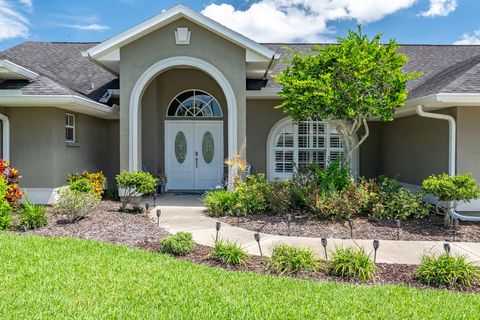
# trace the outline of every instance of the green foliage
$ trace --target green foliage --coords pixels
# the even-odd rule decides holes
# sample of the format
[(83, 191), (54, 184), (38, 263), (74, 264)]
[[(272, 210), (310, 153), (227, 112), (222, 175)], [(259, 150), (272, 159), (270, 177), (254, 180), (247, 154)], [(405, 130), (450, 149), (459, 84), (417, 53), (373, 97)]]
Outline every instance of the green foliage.
[[(2, 282), (0, 289), (0, 319), (9, 319), (214, 319), (272, 320), (285, 319), (297, 320), (310, 319), (384, 319), (393, 320), (416, 319), (477, 319), (480, 302), (480, 294), (466, 294), (444, 290), (428, 290), (400, 285), (375, 285), (361, 286), (329, 281), (303, 281), (286, 277), (276, 277), (248, 272), (232, 272), (176, 259), (147, 250), (141, 250), (94, 241), (51, 237), (21, 236), (2, 234), (0, 238), (0, 278)], [(69, 270), (74, 272), (74, 277), (68, 274)]]
[(375, 272), (375, 265), (363, 248), (337, 248), (332, 255), (332, 260), (330, 261), (329, 272), (331, 275), (356, 279), (363, 282), (373, 279)]
[(271, 193), (271, 184), (266, 179), (265, 174), (258, 174), (247, 176), (244, 183), (240, 183), (235, 189), (237, 203), (236, 207), (243, 215), (263, 213), (267, 211), (269, 207), (269, 196)]
[(97, 206), (102, 198), (98, 194), (94, 193), (88, 193), (72, 190), (68, 188), (62, 188), (57, 191), (56, 198), (57, 198), (53, 205), (53, 211), (57, 214), (66, 216), (69, 222), (74, 222), (89, 215)]
[(131, 208), (123, 207), (120, 208), (120, 211), (125, 213), (136, 214), (140, 214), (144, 213), (144, 209), (138, 205), (132, 205), (132, 207)]
[(207, 213), (211, 216), (215, 216), (232, 215), (237, 203), (237, 198), (235, 193), (222, 189), (207, 192), (203, 197), (203, 201), (206, 208)]
[(196, 245), (190, 232), (178, 232), (177, 234), (169, 236), (165, 238), (160, 241), (161, 252), (170, 254), (183, 256), (193, 251)]
[(422, 182), (422, 189), (423, 193), (435, 196), (441, 201), (453, 201), (457, 202), (464, 201), (468, 201), (480, 197), (480, 188), (476, 185), (476, 181), (470, 173), (452, 176), (444, 173), (445, 174), (433, 175)]
[(380, 219), (395, 219), (406, 220), (413, 217), (418, 219), (426, 217), (429, 213), (429, 208), (427, 204), (423, 202), (421, 194), (414, 194), (402, 186), (394, 179), (382, 176), (378, 180), (378, 184), (376, 181), (372, 180), (364, 182), (366, 184), (366, 188), (371, 191), (370, 216)]
[(19, 215), (20, 224), (19, 227), (24, 230), (34, 229), (46, 226), (48, 222), (46, 214), (46, 207), (42, 205), (36, 204), (31, 204), (27, 197), (24, 203), (20, 206)]
[(85, 178), (81, 178), (70, 183), (69, 188), (74, 191), (90, 193), (90, 192), (94, 192), (94, 187), (93, 183), (89, 180)]
[(312, 249), (306, 248), (299, 248), (283, 244), (278, 244), (273, 247), (271, 256), (268, 261), (268, 268), (274, 272), (280, 274), (290, 274), (297, 273), (301, 271), (311, 271), (313, 272), (318, 270), (320, 266), (320, 261), (316, 253)]
[(100, 196), (102, 196), (104, 192), (104, 187), (106, 179), (106, 178), (102, 171), (90, 173), (90, 172), (85, 171), (81, 174), (77, 174), (79, 173), (69, 175), (68, 178), (68, 182), (70, 185), (74, 184), (77, 180), (85, 179), (91, 182), (93, 191), (94, 192)]
[(12, 207), (10, 203), (6, 200), (6, 196), (10, 187), (7, 184), (6, 180), (0, 177), (0, 231), (4, 231), (5, 230), (10, 226), (10, 222), (12, 217)]
[(347, 188), (353, 180), (348, 165), (343, 167), (339, 157), (336, 160), (331, 162), (323, 169), (316, 163), (312, 163), (305, 169), (303, 174), (307, 184), (312, 184), (318, 192), (328, 194), (337, 191), (341, 191)]
[(217, 260), (228, 265), (238, 265), (245, 264), (248, 259), (248, 253), (241, 246), (234, 242), (218, 240), (215, 243), (213, 254), (213, 257)]
[(125, 196), (131, 196), (137, 193), (143, 195), (150, 194), (155, 192), (158, 179), (152, 176), (150, 173), (141, 171), (122, 171), (116, 178), (118, 187), (125, 189)]
[(118, 201), (119, 199), (118, 189), (115, 185), (115, 187), (109, 187), (105, 192), (103, 196), (104, 198), (105, 199), (113, 201)]
[(426, 284), (439, 287), (450, 286), (471, 287), (471, 286), (480, 282), (480, 269), (467, 261), (464, 256), (455, 256), (446, 253), (439, 255), (424, 255), (420, 264), (415, 273), (415, 277), (420, 281)]
[(309, 119), (318, 120), (335, 121), (337, 127), (344, 140), (347, 151), (345, 162), (349, 162), (353, 151), (361, 145), (355, 142), (355, 137), (363, 124), (368, 135), (367, 118), (378, 117), (385, 121), (391, 121), (397, 109), (403, 107), (407, 97), (406, 81), (416, 77), (420, 74), (406, 74), (402, 68), (407, 61), (407, 56), (396, 53), (399, 47), (393, 39), (386, 44), (382, 44), (380, 34), (370, 39), (362, 33), (359, 25), (358, 32), (350, 31), (345, 38), (338, 38), (338, 45), (314, 46), (311, 54), (292, 52), (291, 65), (283, 70), (276, 78), (277, 82), (282, 85), (282, 90), (279, 94), (284, 100), (279, 107), (296, 122), (305, 121)]
[(327, 193), (314, 194), (311, 198), (311, 208), (320, 218), (333, 219), (344, 219), (362, 213), (368, 205), (371, 200), (370, 197), (370, 193), (361, 185), (351, 181), (350, 184), (343, 190), (338, 190)]

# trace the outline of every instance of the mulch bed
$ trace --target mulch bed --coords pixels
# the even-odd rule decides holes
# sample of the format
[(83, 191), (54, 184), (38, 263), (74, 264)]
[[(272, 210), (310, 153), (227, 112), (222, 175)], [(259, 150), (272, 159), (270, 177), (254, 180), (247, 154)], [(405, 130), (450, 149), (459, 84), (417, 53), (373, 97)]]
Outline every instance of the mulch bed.
[(25, 232), (28, 234), (57, 237), (71, 237), (92, 240), (96, 240), (134, 247), (142, 247), (146, 244), (151, 243), (157, 243), (161, 239), (169, 235), (164, 229), (158, 227), (150, 218), (143, 214), (133, 214), (120, 212), (120, 202), (103, 201), (99, 204), (95, 211), (82, 220), (69, 224), (62, 223), (62, 217), (49, 214), (47, 227)]
[[(309, 237), (322, 237), (342, 239), (346, 239), (350, 238), (350, 231), (347, 221), (338, 221), (320, 220), (311, 215), (303, 215), (295, 216), (290, 223), (290, 232), (289, 232), (286, 215), (252, 215), (240, 218), (228, 216), (218, 218), (219, 220), (234, 226), (239, 226), (246, 229), (254, 231), (258, 231), (270, 234)], [(444, 229), (443, 220), (443, 216), (435, 214), (431, 214), (423, 219), (414, 219), (401, 222), (400, 235), (400, 240), (419, 241), (453, 241), (453, 229)], [(361, 239), (372, 239), (397, 240), (397, 231), (394, 221), (376, 220), (365, 218), (353, 218), (353, 232), (354, 238)], [(480, 242), (480, 223), (461, 222), (454, 241), (476, 242)]]
[[(327, 275), (326, 273), (320, 272), (301, 272), (297, 274), (282, 275), (299, 279), (319, 281), (333, 281), (343, 283), (362, 285), (403, 285), (423, 289), (439, 289), (419, 283), (413, 276), (417, 265), (388, 264), (378, 263), (374, 281), (362, 282), (353, 279), (349, 279)], [(250, 256), (246, 264), (238, 266), (229, 266), (214, 259), (211, 255), (213, 249), (207, 246), (197, 245), (195, 250), (185, 256), (175, 257), (178, 259), (188, 261), (213, 267), (218, 267), (232, 271), (238, 271), (253, 272), (263, 274), (275, 275), (267, 270), (267, 258), (256, 256)], [(440, 288), (445, 290), (469, 293), (480, 293), (480, 285), (469, 288), (459, 288), (455, 287), (449, 288)], [(144, 244), (143, 249), (156, 252), (160, 252), (159, 244)]]

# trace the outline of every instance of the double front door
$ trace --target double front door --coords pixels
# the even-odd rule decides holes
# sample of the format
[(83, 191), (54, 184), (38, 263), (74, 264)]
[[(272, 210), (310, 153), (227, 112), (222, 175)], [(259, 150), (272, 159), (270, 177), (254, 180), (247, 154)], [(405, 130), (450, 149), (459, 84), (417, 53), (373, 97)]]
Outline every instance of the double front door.
[(170, 190), (206, 190), (214, 188), (222, 183), (223, 175), (223, 121), (198, 121), (166, 121), (165, 126), (165, 157), (167, 181), (167, 188)]

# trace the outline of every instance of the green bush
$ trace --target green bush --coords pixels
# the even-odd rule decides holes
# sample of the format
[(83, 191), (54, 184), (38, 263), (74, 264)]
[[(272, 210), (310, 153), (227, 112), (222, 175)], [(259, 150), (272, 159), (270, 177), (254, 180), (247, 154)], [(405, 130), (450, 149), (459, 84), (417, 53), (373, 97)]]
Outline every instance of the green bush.
[(332, 260), (330, 261), (329, 272), (331, 275), (356, 279), (360, 281), (368, 281), (374, 277), (375, 269), (375, 265), (363, 248), (337, 248), (332, 255)]
[(137, 193), (143, 195), (150, 194), (155, 192), (158, 179), (152, 176), (150, 173), (141, 171), (124, 171), (117, 175), (116, 178), (118, 187), (125, 189), (125, 196), (131, 196)]
[(94, 192), (100, 196), (102, 196), (104, 192), (104, 189), (106, 178), (102, 171), (90, 173), (90, 172), (85, 171), (81, 174), (77, 174), (79, 173), (69, 175), (67, 180), (69, 184), (73, 184), (76, 181), (81, 179), (85, 179), (91, 182), (93, 191)]
[(237, 243), (228, 241), (217, 240), (214, 247), (213, 257), (217, 260), (228, 265), (236, 265), (245, 264), (248, 259), (248, 253), (241, 247)]
[(207, 192), (204, 196), (203, 199), (207, 212), (211, 216), (217, 216), (232, 215), (237, 203), (236, 193), (221, 189)]
[(89, 180), (85, 178), (81, 178), (81, 179), (76, 180), (71, 183), (70, 182), (69, 188), (72, 190), (80, 192), (94, 192), (94, 187), (93, 183)]
[(317, 271), (320, 266), (320, 261), (316, 253), (312, 249), (306, 248), (299, 248), (283, 244), (278, 244), (273, 247), (271, 256), (268, 261), (268, 268), (274, 272), (280, 274), (290, 274), (302, 271)]
[(337, 191), (343, 190), (348, 187), (353, 179), (351, 175), (349, 166), (343, 166), (342, 167), (340, 157), (334, 161), (330, 162), (325, 168), (321, 168), (317, 163), (313, 163), (304, 169), (300, 170), (300, 172), (297, 176), (297, 179), (303, 180), (302, 184), (311, 184), (317, 192), (328, 194)]
[(0, 231), (3, 231), (7, 229), (10, 225), (11, 220), (12, 216), (12, 207), (10, 203), (6, 200), (6, 196), (9, 188), (5, 179), (0, 177)]
[(255, 175), (246, 176), (245, 182), (238, 185), (235, 189), (237, 204), (236, 208), (244, 215), (251, 214), (265, 213), (268, 210), (269, 206), (268, 200), (271, 193), (271, 184), (266, 179), (265, 174), (259, 174)]
[(424, 255), (415, 273), (415, 278), (425, 284), (439, 287), (450, 286), (471, 287), (471, 286), (480, 282), (480, 269), (467, 261), (464, 256), (455, 256), (446, 253), (439, 255)]
[(178, 232), (177, 234), (169, 236), (165, 238), (160, 241), (161, 252), (176, 255), (185, 255), (193, 251), (196, 245), (194, 241), (190, 232)]
[(69, 222), (74, 222), (83, 218), (90, 214), (94, 210), (100, 202), (101, 198), (98, 194), (94, 193), (87, 193), (69, 189), (71, 188), (65, 187), (67, 188), (60, 188), (57, 192), (56, 196), (56, 200), (53, 205), (53, 211), (57, 214), (66, 216)]
[(465, 174), (457, 175), (453, 176), (446, 174), (433, 175), (422, 182), (422, 190), (425, 194), (429, 194), (437, 197), (441, 201), (455, 201), (459, 202), (464, 201), (468, 201), (480, 197), (480, 188), (476, 185), (476, 181), (472, 176), (470, 172)]
[(31, 204), (27, 198), (24, 203), (20, 206), (19, 215), (19, 227), (24, 230), (34, 229), (46, 226), (48, 222), (47, 219), (45, 206), (37, 204)]

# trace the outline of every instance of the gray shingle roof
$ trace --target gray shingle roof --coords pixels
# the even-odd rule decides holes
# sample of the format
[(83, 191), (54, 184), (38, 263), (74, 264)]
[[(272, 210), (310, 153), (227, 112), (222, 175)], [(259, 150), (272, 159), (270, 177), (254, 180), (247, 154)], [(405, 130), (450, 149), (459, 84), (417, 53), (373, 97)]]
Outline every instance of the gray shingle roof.
[[(455, 92), (462, 93), (468, 92), (473, 93), (480, 93), (480, 46), (436, 45), (401, 45), (399, 52), (404, 54), (408, 57), (408, 61), (405, 67), (405, 71), (410, 72), (423, 72), (422, 76), (409, 82), (407, 86), (409, 90), (409, 99), (413, 99), (432, 94), (439, 93), (451, 93)], [(291, 55), (286, 47), (298, 52), (309, 52), (314, 44), (263, 44), (268, 48), (282, 54), (282, 62), (278, 63), (271, 72), (277, 74), (286, 67), (285, 59), (288, 59)], [(271, 77), (267, 85), (268, 87), (278, 87)]]
[[(25, 42), (0, 53), (0, 59), (6, 59), (37, 73), (41, 76), (36, 80), (30, 83), (25, 81), (6, 81), (0, 85), (0, 89), (4, 89), (7, 87), (21, 89), (24, 94), (34, 94), (55, 95), (74, 94), (86, 97), (97, 101), (105, 93), (106, 89), (111, 89), (118, 88), (118, 77), (114, 74), (106, 70), (82, 56), (80, 52), (85, 51), (98, 43), (41, 42)], [(92, 83), (95, 85), (92, 90)]]
[[(98, 101), (107, 89), (115, 89), (119, 87), (118, 76), (83, 57), (80, 53), (97, 44), (97, 43), (39, 42), (26, 42), (0, 53), (0, 59), (7, 59), (41, 75), (34, 82), (11, 80), (0, 83), (0, 89), (20, 89), (23, 93), (36, 95), (77, 94)], [(408, 81), (409, 99), (416, 98), (436, 93), (480, 93), (480, 46), (428, 45), (402, 45), (399, 51), (407, 55), (409, 60), (404, 69), (409, 72), (419, 71), (424, 73), (420, 78)], [(308, 52), (314, 44), (262, 44), (268, 48), (282, 54), (282, 59), (273, 69), (273, 74), (277, 74), (286, 67), (290, 54), (286, 47), (299, 52)], [(267, 87), (280, 87), (270, 75)], [(94, 86), (93, 91), (91, 86), (92, 82)]]

